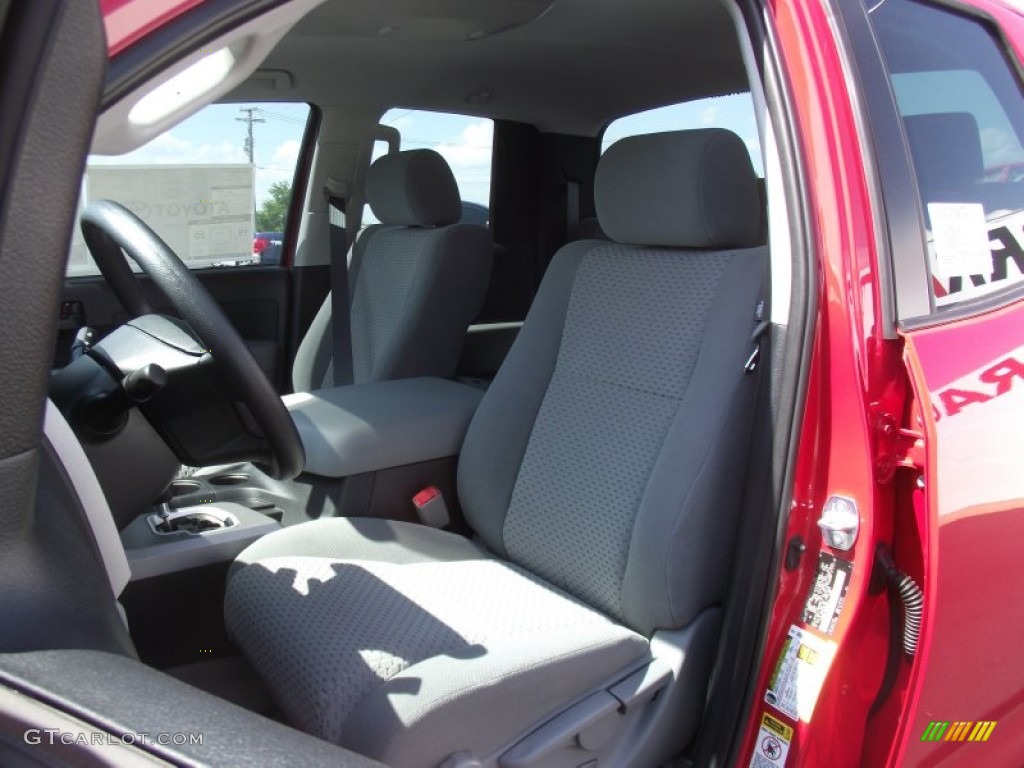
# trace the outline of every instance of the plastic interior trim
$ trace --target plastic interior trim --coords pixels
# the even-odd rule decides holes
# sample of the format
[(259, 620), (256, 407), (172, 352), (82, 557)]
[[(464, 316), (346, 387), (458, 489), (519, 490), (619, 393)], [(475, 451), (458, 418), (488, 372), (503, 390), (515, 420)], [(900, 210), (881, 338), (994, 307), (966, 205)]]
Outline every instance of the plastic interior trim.
[(114, 523), (114, 519), (105, 496), (94, 471), (82, 447), (64, 416), (51, 400), (47, 398), (43, 428), (44, 438), (49, 442), (68, 477), (83, 509), (100, 553), (114, 596), (119, 596), (132, 576), (126, 555)]

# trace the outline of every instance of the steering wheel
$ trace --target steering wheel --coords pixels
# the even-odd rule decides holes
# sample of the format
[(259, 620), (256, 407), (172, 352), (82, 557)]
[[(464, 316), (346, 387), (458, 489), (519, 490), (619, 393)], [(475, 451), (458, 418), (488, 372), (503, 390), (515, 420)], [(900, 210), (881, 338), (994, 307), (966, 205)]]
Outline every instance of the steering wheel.
[(102, 274), (118, 299), (133, 318), (155, 314), (125, 256), (133, 259), (169, 301), (204, 350), (208, 350), (215, 363), (215, 368), (233, 399), (245, 406), (262, 437), (265, 448), (258, 457), (267, 472), (277, 479), (291, 479), (302, 471), (305, 461), (303, 446), (292, 418), (238, 332), (204, 286), (165, 242), (140, 218), (122, 205), (109, 200), (99, 200), (88, 205), (81, 216), (81, 227), (85, 241)]

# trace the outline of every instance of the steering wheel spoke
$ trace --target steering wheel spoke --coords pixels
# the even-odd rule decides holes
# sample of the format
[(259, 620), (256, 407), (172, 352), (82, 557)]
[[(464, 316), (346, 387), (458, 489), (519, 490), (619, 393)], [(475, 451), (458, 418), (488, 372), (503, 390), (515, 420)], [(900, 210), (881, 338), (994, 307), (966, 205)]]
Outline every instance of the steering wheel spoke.
[[(82, 214), (81, 227), (85, 240), (100, 270), (120, 302), (135, 319), (94, 346), (91, 353), (125, 377), (149, 362), (165, 368), (169, 385), (141, 408), (180, 457), (192, 461), (208, 455), (210, 463), (224, 459), (260, 461), (271, 475), (281, 480), (293, 477), (303, 470), (305, 458), (301, 440), (286, 408), (233, 325), (196, 276), (151, 228), (124, 206), (107, 199), (91, 203)], [(171, 304), (181, 321), (154, 314), (138, 279), (125, 258), (133, 259)], [(260, 438), (241, 415), (237, 404), (243, 405)], [(224, 432), (234, 428), (233, 436)]]

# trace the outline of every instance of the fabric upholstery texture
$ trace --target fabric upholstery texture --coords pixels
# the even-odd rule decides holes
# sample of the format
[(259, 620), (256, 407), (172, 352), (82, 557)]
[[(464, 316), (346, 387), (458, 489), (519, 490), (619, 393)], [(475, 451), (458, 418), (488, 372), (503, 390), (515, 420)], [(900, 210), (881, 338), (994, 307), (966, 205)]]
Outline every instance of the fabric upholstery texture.
[(364, 263), (354, 287), (350, 314), (363, 320), (352, 325), (353, 374), (356, 382), (368, 381), (373, 373), (374, 361), (385, 358), (388, 345), (395, 340), (395, 332), (401, 324), (417, 274), (417, 268), (423, 251), (429, 246), (433, 230), (418, 228), (387, 228), (372, 239), (365, 252)]
[(306, 729), (393, 765), (433, 766), (458, 749), (487, 754), (650, 657), (646, 639), (658, 629), (686, 628), (699, 612), (721, 600), (727, 584), (754, 398), (755, 378), (744, 372), (767, 270), (767, 248), (751, 246), (761, 221), (757, 190), (743, 142), (728, 132), (715, 130), (633, 137), (610, 148), (598, 168), (599, 217), (615, 243), (593, 240), (568, 244), (552, 261), (517, 340), (473, 417), (460, 456), (458, 490), (462, 508), (480, 544), (447, 533), (385, 521), (327, 520), (272, 534), (243, 552), (229, 579), (225, 618), (232, 636), (268, 682), (285, 714)]
[(463, 512), (486, 546), (642, 632), (684, 626), (700, 609), (719, 599), (729, 568), (728, 552), (741, 490), (734, 473), (742, 471), (754, 379), (743, 372), (767, 260), (767, 248), (710, 252), (628, 246), (589, 241), (568, 246), (556, 256), (514, 347), (471, 421), (460, 458), (458, 483)]
[(300, 393), (333, 386), (419, 376), (453, 376), (467, 328), (479, 311), (487, 289), (493, 256), (493, 243), (488, 229), (479, 226), (458, 224), (444, 227), (412, 227), (376, 225), (365, 230), (355, 244), (350, 267), (350, 325), (352, 336), (353, 382), (335, 381), (332, 362), (332, 302), (329, 294), (300, 345), (293, 370), (293, 388)]
[(434, 150), (420, 149), (384, 155), (372, 164), (368, 172), (366, 182), (366, 198), (375, 216), (384, 224), (407, 226), (442, 226), (458, 222), (462, 214), (459, 191), (451, 169), (441, 155)]
[[(362, 702), (381, 685), (426, 660), (443, 668), (447, 677), (457, 676), (464, 660), (473, 659), (496, 680), (526, 675), (550, 658), (552, 649), (567, 657), (585, 657), (581, 672), (586, 682), (597, 684), (613, 671), (646, 657), (646, 640), (519, 568), (494, 559), (466, 539), (423, 527), (398, 522), (335, 519), (310, 523), (262, 540), (237, 563), (228, 585), (226, 620), (236, 641), (266, 679), (287, 717), (305, 729), (342, 745), (358, 741), (367, 755), (384, 748), (365, 731), (394, 731), (387, 718), (370, 718), (366, 727), (351, 728), (345, 723), (358, 712)], [(527, 718), (519, 727), (531, 725), (537, 716), (529, 702), (531, 685), (521, 693)], [(384, 705), (403, 689), (385, 695)], [(342, 551), (349, 557), (320, 556)]]
[(748, 152), (742, 140), (730, 131), (716, 128), (635, 136), (622, 139), (607, 149), (598, 165), (595, 178), (595, 202), (600, 225), (610, 238), (616, 242), (642, 245), (729, 249), (750, 247), (756, 244), (759, 226), (759, 202), (755, 176)]
[(685, 392), (703, 340), (707, 314), (728, 257), (719, 253), (687, 260), (670, 251), (633, 252), (629, 247), (611, 244), (593, 249), (577, 271), (556, 364), (523, 459), (504, 524), (504, 545), (510, 558), (621, 620), (621, 586), (635, 519), (647, 480), (665, 440), (666, 432)]

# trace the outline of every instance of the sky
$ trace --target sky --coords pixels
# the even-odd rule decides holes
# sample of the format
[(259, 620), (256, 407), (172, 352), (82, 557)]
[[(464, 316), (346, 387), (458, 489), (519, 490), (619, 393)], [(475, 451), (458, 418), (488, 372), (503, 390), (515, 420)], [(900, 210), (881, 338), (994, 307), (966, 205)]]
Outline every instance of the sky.
[[(255, 195), (258, 208), (274, 181), (292, 181), (308, 111), (306, 104), (272, 104), (210, 105), (136, 151), (120, 156), (90, 156), (91, 164), (190, 164), (247, 162), (244, 146), (247, 129), (242, 108), (255, 107), (266, 122), (254, 124)], [(490, 170), (493, 123), (488, 119), (393, 108), (380, 121), (399, 129), (402, 149), (429, 147), (443, 155), (452, 167), (464, 200), (489, 204)], [(740, 94), (658, 109), (613, 121), (603, 136), (602, 150), (615, 140), (627, 135), (677, 129), (717, 126), (733, 129), (748, 144), (756, 171), (762, 172), (755, 120), (749, 95)], [(385, 149), (380, 142), (375, 157)]]

